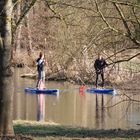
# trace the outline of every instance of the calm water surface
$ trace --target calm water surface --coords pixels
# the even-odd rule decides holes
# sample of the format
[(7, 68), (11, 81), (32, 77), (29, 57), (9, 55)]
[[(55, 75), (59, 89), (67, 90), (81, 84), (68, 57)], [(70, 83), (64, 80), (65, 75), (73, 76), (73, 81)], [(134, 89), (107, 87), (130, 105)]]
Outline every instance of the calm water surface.
[[(42, 115), (41, 117), (44, 121), (57, 123), (62, 125), (75, 126), (86, 127), (100, 129), (121, 128), (125, 129), (132, 128), (139, 129), (140, 126), (136, 124), (140, 124), (140, 103), (125, 102), (115, 105), (123, 99), (125, 98), (121, 96), (103, 95), (105, 96), (86, 93), (79, 93), (79, 85), (73, 85), (67, 82), (46, 82), (46, 88), (60, 89), (59, 96), (47, 95), (41, 95), (41, 96), (29, 94), (24, 93), (24, 89), (27, 87), (35, 87), (36, 80), (20, 78), (20, 75), (27, 71), (21, 69), (17, 69), (15, 75), (15, 81), (14, 104), (14, 110), (13, 112), (14, 120), (39, 120), (38, 115)], [(132, 95), (130, 92), (126, 91), (116, 91), (120, 94), (126, 93), (131, 94), (131, 98), (140, 100), (140, 96), (136, 95)], [(103, 110), (102, 106), (108, 107)], [(41, 103), (40, 101), (41, 98)]]

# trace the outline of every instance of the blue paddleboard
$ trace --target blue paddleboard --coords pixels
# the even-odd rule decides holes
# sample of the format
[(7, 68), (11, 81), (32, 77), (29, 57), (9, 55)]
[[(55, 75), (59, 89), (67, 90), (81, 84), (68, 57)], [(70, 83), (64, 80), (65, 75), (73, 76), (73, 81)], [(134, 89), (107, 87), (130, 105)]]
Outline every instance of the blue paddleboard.
[(59, 89), (40, 89), (28, 87), (29, 88), (25, 88), (25, 92), (27, 93), (38, 94), (45, 94), (58, 95), (59, 91)]
[(89, 88), (91, 89), (87, 89), (87, 92), (92, 93), (94, 93), (97, 94), (95, 93), (100, 94), (110, 94), (115, 95), (116, 93), (114, 89), (103, 89), (93, 88)]

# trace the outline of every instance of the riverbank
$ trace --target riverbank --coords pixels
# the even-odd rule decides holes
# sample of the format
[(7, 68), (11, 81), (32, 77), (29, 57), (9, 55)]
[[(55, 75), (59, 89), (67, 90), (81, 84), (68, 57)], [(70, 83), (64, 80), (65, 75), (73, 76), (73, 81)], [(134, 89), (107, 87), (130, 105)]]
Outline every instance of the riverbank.
[(33, 122), (27, 121), (14, 121), (14, 127), (15, 133), (16, 135), (27, 136), (31, 139), (40, 140), (45, 140), (49, 139), (54, 140), (52, 139), (61, 140), (66, 139), (66, 140), (70, 139), (77, 140), (81, 139), (92, 140), (114, 140), (125, 140), (129, 139), (129, 140), (133, 139), (134, 140), (138, 140), (140, 137), (140, 130), (130, 129), (126, 130), (118, 129), (111, 129), (107, 130), (99, 129), (100, 130), (86, 128), (76, 127), (66, 126), (62, 126), (58, 124), (50, 123)]

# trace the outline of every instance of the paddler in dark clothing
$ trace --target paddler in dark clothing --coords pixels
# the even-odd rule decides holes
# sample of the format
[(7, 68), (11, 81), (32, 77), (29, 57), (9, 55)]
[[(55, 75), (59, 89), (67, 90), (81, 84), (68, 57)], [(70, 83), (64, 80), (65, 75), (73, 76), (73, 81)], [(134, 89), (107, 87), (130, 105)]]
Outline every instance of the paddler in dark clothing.
[(98, 57), (95, 61), (94, 66), (96, 73), (96, 81), (95, 84), (97, 89), (98, 83), (99, 75), (101, 75), (102, 83), (102, 87), (104, 87), (104, 68), (108, 65), (105, 60), (101, 55), (98, 55)]

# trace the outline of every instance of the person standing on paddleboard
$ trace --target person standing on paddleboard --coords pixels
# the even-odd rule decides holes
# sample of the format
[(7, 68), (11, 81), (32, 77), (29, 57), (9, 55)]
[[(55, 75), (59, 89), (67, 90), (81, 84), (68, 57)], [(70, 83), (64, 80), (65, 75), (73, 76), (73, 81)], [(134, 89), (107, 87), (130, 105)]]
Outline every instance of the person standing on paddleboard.
[(102, 83), (102, 87), (104, 87), (104, 68), (108, 65), (103, 57), (99, 54), (98, 53), (98, 57), (95, 61), (94, 66), (96, 73), (96, 78), (95, 85), (97, 89), (98, 83), (99, 75), (101, 75)]
[(41, 52), (40, 51), (39, 57), (36, 61), (37, 65), (38, 77), (38, 79), (36, 87), (39, 88), (40, 88), (41, 84), (41, 81), (44, 85), (45, 83), (45, 75), (44, 66), (46, 62), (45, 63), (44, 54)]

